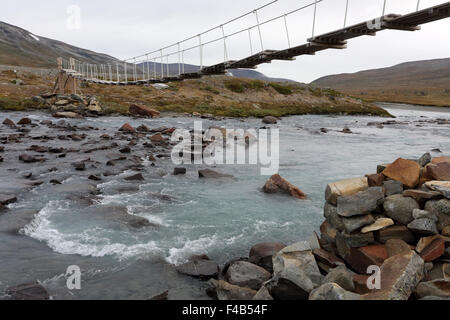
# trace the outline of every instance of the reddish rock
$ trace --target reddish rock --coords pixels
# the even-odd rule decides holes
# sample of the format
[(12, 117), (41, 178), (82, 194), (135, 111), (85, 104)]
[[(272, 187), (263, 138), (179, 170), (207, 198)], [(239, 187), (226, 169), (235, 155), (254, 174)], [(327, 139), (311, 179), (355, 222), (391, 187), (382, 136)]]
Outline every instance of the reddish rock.
[(251, 248), (249, 255), (249, 262), (257, 265), (269, 271), (269, 272), (273, 272), (273, 268), (272, 259), (273, 255), (281, 250), (287, 246), (284, 243), (274, 242), (272, 243), (261, 243), (256, 245)]
[(159, 133), (154, 135), (149, 139), (153, 142), (156, 143), (164, 142), (166, 139)]
[(401, 254), (407, 253), (411, 251), (411, 247), (405, 242), (403, 240), (397, 239), (391, 239), (386, 242), (386, 246), (387, 252), (388, 257), (392, 257), (396, 255)]
[(440, 162), (442, 163), (428, 165), (426, 173), (427, 177), (431, 180), (444, 181), (450, 181), (450, 162)]
[(401, 182), (405, 185), (410, 188), (414, 188), (418, 185), (420, 176), (420, 171), (421, 167), (417, 162), (400, 158), (386, 168), (382, 173), (387, 177), (397, 181)]
[(351, 248), (349, 253), (345, 259), (350, 266), (357, 272), (362, 274), (366, 274), (369, 266), (376, 265), (381, 266), (388, 257), (387, 250), (385, 245), (374, 245), (370, 246), (356, 248)]
[(269, 179), (263, 188), (263, 192), (271, 194), (281, 192), (290, 194), (292, 196), (298, 199), (306, 199), (306, 195), (298, 188), (283, 178), (278, 174), (275, 174)]
[(371, 187), (382, 186), (385, 178), (386, 177), (382, 174), (373, 174), (367, 176), (369, 187)]
[(321, 249), (313, 249), (313, 254), (317, 262), (328, 267), (330, 269), (332, 269), (342, 265), (345, 265), (345, 262), (331, 253), (325, 250)]
[(433, 158), (431, 163), (433, 164), (437, 164), (441, 163), (448, 162), (450, 163), (450, 157), (444, 156), (443, 157), (439, 157)]
[(160, 116), (160, 112), (154, 109), (141, 105), (134, 104), (130, 106), (129, 111), (130, 113), (134, 115), (149, 116), (153, 118), (159, 117)]
[(136, 131), (129, 123), (125, 123), (119, 130), (119, 131), (124, 132), (131, 133), (135, 133)]
[(424, 249), (420, 255), (425, 262), (432, 262), (442, 256), (445, 252), (445, 240), (443, 239), (437, 239), (434, 241), (428, 246)]
[(428, 191), (430, 192), (413, 189), (409, 189), (404, 191), (403, 194), (404, 197), (410, 197), (418, 201), (427, 200), (429, 200), (441, 197), (441, 193), (436, 191)]
[(416, 248), (415, 249), (418, 254), (422, 253), (426, 247), (427, 247), (433, 242), (438, 239), (442, 239), (440, 235), (433, 235), (435, 236), (423, 237), (421, 238), (417, 244)]

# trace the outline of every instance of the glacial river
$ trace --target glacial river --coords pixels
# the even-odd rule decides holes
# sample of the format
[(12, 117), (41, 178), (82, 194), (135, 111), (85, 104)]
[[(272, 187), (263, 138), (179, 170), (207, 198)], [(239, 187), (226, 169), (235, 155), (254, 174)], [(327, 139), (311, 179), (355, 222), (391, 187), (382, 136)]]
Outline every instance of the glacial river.
[[(235, 181), (207, 181), (198, 179), (197, 166), (188, 166), (187, 176), (164, 175), (162, 166), (160, 176), (149, 175), (138, 190), (118, 193), (113, 191), (123, 182), (119, 179), (98, 185), (102, 194), (100, 205), (126, 205), (129, 212), (146, 218), (158, 227), (136, 230), (112, 228), (101, 220), (88, 219), (82, 215), (82, 209), (47, 191), (49, 187), (45, 184), (35, 188), (9, 208), (38, 208), (40, 212), (33, 221), (21, 231), (21, 236), (0, 232), (0, 294), (6, 287), (37, 280), (41, 281), (55, 299), (147, 299), (168, 289), (170, 299), (206, 299), (202, 282), (178, 274), (172, 265), (183, 263), (192, 254), (207, 254), (212, 260), (223, 263), (233, 258), (247, 256), (251, 246), (259, 242), (278, 241), (289, 243), (309, 239), (322, 222), (325, 185), (330, 182), (375, 172), (377, 164), (387, 163), (401, 157), (414, 159), (429, 151), (434, 156), (450, 155), (450, 125), (437, 123), (436, 119), (450, 119), (450, 109), (381, 104), (397, 117), (397, 124), (384, 125), (384, 129), (367, 123), (389, 121), (385, 118), (350, 116), (296, 116), (285, 118), (276, 126), (280, 131), (280, 174), (306, 193), (309, 199), (303, 201), (280, 195), (266, 195), (260, 190), (269, 177), (260, 175), (259, 167), (220, 165), (213, 170), (234, 175)], [(132, 120), (121, 117), (103, 117), (84, 121), (95, 127), (118, 128), (125, 122), (137, 126), (143, 123), (152, 128), (162, 126), (192, 129), (194, 118), (168, 118), (144, 120)], [(78, 265), (82, 271), (82, 290), (70, 292), (65, 286), (64, 270), (71, 265)], [(205, 129), (210, 125), (244, 129), (262, 127), (260, 119), (252, 119), (244, 121), (229, 119), (220, 122), (203, 120)], [(47, 115), (39, 113), (4, 114), (0, 115), (2, 121), (7, 116), (16, 121), (25, 115), (37, 120), (52, 119)], [(151, 192), (172, 196), (170, 201), (148, 197)], [(64, 183), (84, 182), (76, 176), (66, 179)], [(345, 127), (351, 128), (353, 135), (339, 132)], [(327, 128), (329, 133), (321, 133), (319, 128)], [(167, 171), (174, 167), (167, 165)]]

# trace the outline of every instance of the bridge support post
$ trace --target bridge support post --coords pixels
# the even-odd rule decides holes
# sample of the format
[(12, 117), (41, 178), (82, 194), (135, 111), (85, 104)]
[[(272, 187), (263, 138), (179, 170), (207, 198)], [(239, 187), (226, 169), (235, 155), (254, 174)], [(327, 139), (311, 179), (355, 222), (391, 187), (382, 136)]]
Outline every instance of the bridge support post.
[[(57, 58), (58, 68), (58, 72), (56, 81), (52, 91), (53, 93), (57, 93), (61, 95), (65, 95), (66, 87), (69, 86), (70, 93), (77, 94), (77, 79), (72, 75), (67, 73), (63, 68), (63, 58)], [(75, 70), (75, 61), (72, 57), (69, 61), (69, 66), (71, 70)]]

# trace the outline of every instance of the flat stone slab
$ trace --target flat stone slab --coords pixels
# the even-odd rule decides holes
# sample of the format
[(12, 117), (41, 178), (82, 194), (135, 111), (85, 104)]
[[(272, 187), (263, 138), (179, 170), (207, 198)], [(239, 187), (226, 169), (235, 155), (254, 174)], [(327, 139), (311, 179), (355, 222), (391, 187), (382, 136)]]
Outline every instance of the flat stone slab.
[(363, 228), (361, 232), (363, 233), (367, 233), (381, 230), (391, 226), (394, 225), (394, 221), (392, 219), (388, 218), (381, 218), (377, 220), (373, 224)]

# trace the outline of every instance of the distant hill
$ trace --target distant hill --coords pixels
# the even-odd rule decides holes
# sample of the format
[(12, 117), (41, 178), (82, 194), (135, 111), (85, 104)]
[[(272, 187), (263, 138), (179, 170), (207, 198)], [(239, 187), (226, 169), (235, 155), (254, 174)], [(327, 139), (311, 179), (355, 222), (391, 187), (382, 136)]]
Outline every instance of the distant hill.
[[(114, 64), (120, 60), (111, 56), (80, 48), (70, 45), (60, 41), (50, 39), (36, 35), (24, 29), (0, 21), (0, 64), (28, 67), (35, 67), (54, 68), (56, 65), (56, 57), (72, 57), (80, 61), (95, 64)], [(234, 69), (229, 71), (233, 76), (238, 77), (281, 82), (291, 80), (270, 78), (259, 72), (253, 70), (243, 69)], [(198, 70), (200, 66), (185, 64), (185, 72), (194, 72)], [(169, 64), (169, 71), (173, 75), (178, 73), (178, 64)], [(156, 63), (156, 69), (158, 73), (161, 69), (161, 64)], [(153, 63), (150, 63), (150, 69), (153, 70)], [(166, 71), (166, 64), (163, 65)]]
[(408, 62), (391, 67), (364, 71), (350, 74), (342, 74), (323, 77), (314, 81), (313, 84), (322, 87), (328, 87), (371, 100), (375, 100), (393, 102), (399, 102), (431, 105), (450, 106), (450, 58), (432, 60)]

